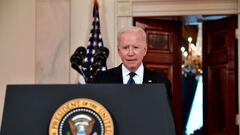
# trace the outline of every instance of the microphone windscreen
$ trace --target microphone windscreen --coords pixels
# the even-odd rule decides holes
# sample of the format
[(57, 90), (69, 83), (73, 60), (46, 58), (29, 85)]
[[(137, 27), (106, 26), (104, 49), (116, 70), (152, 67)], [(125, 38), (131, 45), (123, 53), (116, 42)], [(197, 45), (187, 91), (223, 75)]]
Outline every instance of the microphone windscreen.
[(83, 47), (78, 47), (75, 52), (80, 55), (85, 57), (86, 55), (86, 49)]
[(99, 50), (100, 54), (101, 53), (107, 58), (109, 54), (109, 49), (105, 47), (100, 47)]
[(70, 61), (72, 63), (74, 63), (78, 65), (82, 65), (83, 63), (83, 59), (85, 58), (86, 54), (86, 49), (83, 47), (78, 47), (75, 51), (73, 55), (71, 56)]

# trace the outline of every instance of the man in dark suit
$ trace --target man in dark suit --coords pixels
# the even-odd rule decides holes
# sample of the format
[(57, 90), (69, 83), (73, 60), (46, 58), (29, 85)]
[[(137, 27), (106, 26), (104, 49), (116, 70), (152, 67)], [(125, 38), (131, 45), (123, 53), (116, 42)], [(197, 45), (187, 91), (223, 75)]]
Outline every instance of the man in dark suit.
[[(118, 36), (118, 53), (121, 58), (122, 62), (123, 63), (114, 68), (101, 72), (94, 77), (93, 83), (115, 83), (132, 84), (155, 83), (162, 83), (166, 86), (169, 98), (171, 97), (171, 88), (170, 81), (160, 74), (150, 70), (146, 68), (143, 64), (143, 59), (147, 52), (147, 49), (146, 34), (144, 30), (138, 27), (130, 26), (131, 27), (126, 27), (119, 31)], [(166, 123), (166, 121), (163, 123), (166, 128), (166, 130), (165, 135), (175, 135), (175, 126), (172, 118), (172, 114), (166, 113), (168, 114), (161, 114), (164, 115), (170, 118)], [(169, 100), (167, 100), (165, 105), (167, 106), (171, 103), (168, 104)]]
[[(92, 82), (95, 83), (120, 83), (127, 84), (132, 83), (136, 84), (149, 83), (164, 83), (168, 91), (169, 96), (171, 97), (171, 86), (170, 81), (160, 74), (152, 71), (148, 69), (143, 65), (142, 61), (147, 52), (147, 49), (146, 34), (144, 30), (138, 27), (130, 26), (131, 27), (126, 27), (120, 30), (118, 34), (118, 53), (121, 58), (122, 62), (119, 66), (97, 74)], [(132, 73), (133, 77), (130, 77)]]

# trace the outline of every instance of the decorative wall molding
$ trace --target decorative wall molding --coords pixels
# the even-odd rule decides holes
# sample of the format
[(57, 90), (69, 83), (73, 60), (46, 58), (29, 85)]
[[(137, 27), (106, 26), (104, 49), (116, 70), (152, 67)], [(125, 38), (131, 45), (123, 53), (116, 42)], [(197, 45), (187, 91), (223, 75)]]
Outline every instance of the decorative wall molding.
[(170, 1), (152, 0), (118, 0), (117, 3), (117, 16), (159, 16), (180, 15), (186, 15), (207, 14), (234, 14), (238, 13), (238, 3), (237, 1), (229, 0), (220, 0), (216, 2), (217, 1), (211, 0), (199, 1), (179, 0), (178, 1), (174, 0)]
[(204, 1), (206, 2), (200, 1), (154, 1), (150, 2), (144, 1), (138, 2), (140, 1), (136, 2), (132, 2), (132, 12), (133, 16), (160, 16), (179, 15), (187, 15), (206, 14), (236, 14), (238, 10), (237, 3), (238, 2), (232, 1), (221, 1), (215, 2), (217, 1)]
[(124, 2), (119, 2), (117, 5), (117, 10), (118, 8), (117, 12), (117, 15), (120, 16), (132, 16), (132, 7), (131, 2), (126, 2), (128, 1)]
[(70, 0), (36, 0), (36, 57), (35, 82), (39, 84), (54, 83), (69, 83), (69, 71), (70, 67), (69, 60), (69, 47), (70, 41), (69, 37), (70, 27)]

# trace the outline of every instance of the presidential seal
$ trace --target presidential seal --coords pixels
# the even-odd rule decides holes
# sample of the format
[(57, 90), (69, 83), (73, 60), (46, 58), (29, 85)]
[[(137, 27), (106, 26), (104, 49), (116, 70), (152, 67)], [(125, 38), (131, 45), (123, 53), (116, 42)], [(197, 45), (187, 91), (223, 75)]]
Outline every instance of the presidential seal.
[(113, 122), (111, 116), (104, 106), (103, 106), (99, 103), (93, 100), (84, 98), (77, 98), (79, 99), (74, 99), (67, 102), (60, 106), (54, 114), (50, 122), (49, 129), (49, 135), (114, 135), (114, 129)]

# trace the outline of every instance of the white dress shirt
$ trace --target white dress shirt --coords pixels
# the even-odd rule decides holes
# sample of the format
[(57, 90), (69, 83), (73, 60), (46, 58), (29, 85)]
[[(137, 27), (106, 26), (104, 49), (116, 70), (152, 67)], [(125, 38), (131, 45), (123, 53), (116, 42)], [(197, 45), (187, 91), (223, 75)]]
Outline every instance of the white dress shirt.
[[(135, 73), (137, 74), (133, 77), (133, 78), (136, 84), (142, 84), (143, 82), (143, 77), (144, 69), (143, 64), (141, 64), (138, 69), (137, 69)], [(122, 70), (123, 84), (127, 84), (128, 81), (130, 77), (129, 75), (130, 71), (122, 64)]]

